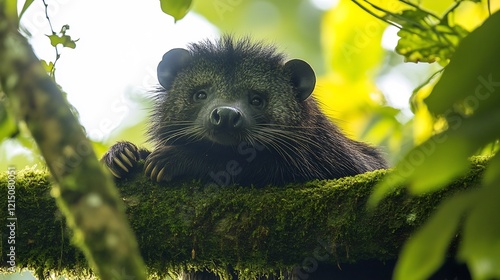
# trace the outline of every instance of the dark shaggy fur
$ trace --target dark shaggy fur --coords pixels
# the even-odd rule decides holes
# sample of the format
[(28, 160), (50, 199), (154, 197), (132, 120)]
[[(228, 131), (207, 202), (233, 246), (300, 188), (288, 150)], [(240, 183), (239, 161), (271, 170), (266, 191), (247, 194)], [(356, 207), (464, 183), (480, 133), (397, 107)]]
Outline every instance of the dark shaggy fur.
[[(153, 180), (196, 179), (221, 185), (235, 183), (243, 185), (281, 185), (292, 182), (302, 182), (314, 179), (330, 179), (353, 175), (386, 167), (386, 163), (378, 151), (367, 145), (347, 138), (320, 110), (314, 98), (308, 96), (314, 87), (315, 80), (301, 81), (307, 66), (286, 67), (285, 57), (272, 46), (251, 42), (248, 38), (236, 40), (228, 35), (215, 42), (207, 41), (191, 44), (187, 51), (178, 49), (167, 53), (158, 68), (159, 80), (163, 87), (156, 96), (148, 134), (155, 147), (151, 153), (140, 151), (131, 143), (122, 142), (113, 147), (103, 159), (117, 177), (124, 177), (141, 157), (146, 159), (145, 171)], [(221, 107), (236, 108), (236, 118), (243, 123), (236, 128), (214, 126), (212, 117), (219, 118), (213, 110)], [(307, 89), (300, 91), (301, 83), (305, 84)]]

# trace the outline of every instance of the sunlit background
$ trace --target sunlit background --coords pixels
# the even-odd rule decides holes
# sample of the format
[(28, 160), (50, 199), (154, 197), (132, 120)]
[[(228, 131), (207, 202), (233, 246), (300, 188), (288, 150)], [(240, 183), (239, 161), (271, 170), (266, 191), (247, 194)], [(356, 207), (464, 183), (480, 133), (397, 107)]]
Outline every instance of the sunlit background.
[[(78, 112), (82, 123), (91, 139), (95, 141), (98, 153), (102, 154), (108, 146), (117, 140), (124, 139), (147, 146), (143, 136), (149, 106), (148, 91), (156, 86), (156, 66), (164, 52), (175, 47), (184, 47), (189, 43), (209, 38), (213, 39), (223, 32), (241, 36), (249, 35), (257, 39), (276, 44), (291, 57), (299, 57), (310, 62), (320, 78), (317, 86), (316, 95), (324, 105), (325, 112), (337, 119), (337, 123), (352, 137), (364, 140), (380, 146), (389, 153), (391, 149), (382, 133), (370, 133), (366, 123), (370, 117), (355, 107), (366, 101), (371, 102), (367, 108), (386, 104), (401, 110), (393, 114), (402, 125), (412, 118), (408, 100), (413, 88), (426, 78), (430, 67), (426, 65), (402, 65), (402, 59), (391, 53), (397, 42), (396, 30), (369, 16), (351, 3), (341, 3), (337, 0), (283, 1), (194, 1), (194, 11), (178, 22), (161, 11), (157, 1), (86, 1), (48, 0), (48, 14), (57, 33), (64, 24), (70, 25), (69, 35), (78, 40), (76, 49), (61, 48), (61, 56), (56, 65), (56, 80), (68, 94), (68, 99)], [(35, 1), (23, 17), (22, 26), (26, 29), (36, 53), (42, 60), (55, 61), (55, 51), (46, 35), (51, 33), (42, 1)], [(27, 135), (19, 140), (6, 140), (0, 146), (0, 161), (3, 169), (12, 164), (20, 168), (38, 163), (41, 159), (33, 154), (34, 144)], [(350, 47), (342, 51), (343, 42)], [(340, 56), (345, 58), (339, 60), (332, 56)]]
[[(71, 26), (68, 35), (79, 39), (75, 49), (60, 49), (61, 57), (56, 65), (56, 80), (67, 94), (68, 101), (78, 110), (80, 120), (88, 135), (94, 142), (99, 157), (117, 140), (127, 140), (148, 147), (144, 135), (150, 101), (148, 92), (156, 86), (156, 67), (164, 52), (175, 47), (184, 47), (190, 42), (216, 38), (222, 33), (230, 33), (236, 36), (248, 36), (275, 44), (290, 57), (303, 58), (313, 66), (319, 78), (315, 94), (325, 112), (352, 138), (368, 142), (381, 148), (390, 162), (394, 162), (411, 146), (428, 138), (433, 132), (429, 115), (421, 101), (431, 90), (427, 86), (414, 94), (414, 90), (440, 68), (439, 64), (407, 63), (393, 51), (398, 41), (397, 28), (390, 26), (369, 15), (349, 0), (323, 0), (257, 1), (239, 0), (195, 1), (192, 11), (183, 19), (177, 22), (161, 11), (158, 1), (109, 0), (105, 1), (89, 0), (85, 1), (47, 0), (49, 17), (56, 32), (65, 24)], [(21, 21), (38, 56), (47, 61), (54, 61), (56, 54), (46, 35), (51, 33), (42, 1), (35, 1)], [(0, 169), (6, 171), (9, 164), (19, 168), (41, 163), (35, 146), (27, 134), (18, 139), (3, 141), (0, 145)], [(471, 1), (462, 5), (457, 18), (470, 32), (488, 15), (485, 7)], [(422, 5), (436, 11), (444, 11), (454, 0), (447, 1), (421, 1)], [(499, 1), (491, 1), (495, 10), (499, 7)], [(1, 279), (13, 279), (18, 276), (9, 275)]]
[[(398, 38), (396, 29), (371, 16), (348, 0), (247, 1), (243, 0), (194, 1), (192, 11), (183, 19), (177, 22), (161, 11), (158, 1), (87, 1), (47, 0), (49, 16), (57, 33), (65, 23), (70, 26), (69, 35), (78, 40), (75, 49), (60, 48), (61, 57), (56, 64), (56, 80), (67, 94), (68, 100), (77, 110), (82, 124), (93, 141), (99, 156), (117, 140), (127, 140), (147, 147), (144, 136), (148, 112), (151, 103), (148, 92), (156, 86), (156, 66), (164, 52), (175, 47), (184, 47), (190, 42), (216, 38), (222, 33), (230, 33), (236, 36), (248, 36), (275, 44), (290, 57), (303, 58), (312, 65), (319, 77), (315, 95), (325, 112), (351, 137), (380, 147), (386, 154), (389, 161), (394, 162), (411, 146), (426, 139), (432, 132), (430, 117), (423, 106), (420, 111), (416, 108), (431, 88), (422, 88), (421, 93), (413, 94), (413, 90), (441, 68), (438, 64), (414, 63), (403, 63), (403, 58), (394, 52)], [(21, 22), (38, 56), (47, 61), (54, 61), (56, 54), (46, 35), (51, 33), (42, 1), (35, 1), (23, 17)], [(27, 134), (16, 140), (7, 140), (0, 144), (0, 168), (6, 169), (8, 165), (22, 167), (39, 163), (41, 159), (32, 151), (37, 149)], [(462, 25), (472, 31), (488, 15), (484, 6), (470, 2), (461, 4)], [(453, 1), (421, 1), (421, 5), (435, 11), (445, 11)], [(498, 1), (492, 1), (494, 7)]]

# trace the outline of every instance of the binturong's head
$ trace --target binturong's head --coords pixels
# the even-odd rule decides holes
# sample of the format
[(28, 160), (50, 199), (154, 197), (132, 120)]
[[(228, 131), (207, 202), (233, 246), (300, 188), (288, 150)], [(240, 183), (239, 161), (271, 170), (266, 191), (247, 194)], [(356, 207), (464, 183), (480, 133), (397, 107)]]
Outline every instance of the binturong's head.
[(190, 45), (188, 49), (173, 49), (165, 53), (158, 67), (158, 79), (162, 88), (156, 97), (151, 126), (149, 130), (150, 137), (158, 146), (172, 145), (204, 144), (226, 146), (235, 146), (243, 142), (264, 144), (270, 131), (280, 131), (290, 127), (297, 127), (304, 119), (304, 103), (314, 90), (316, 79), (313, 69), (306, 62), (296, 59), (285, 61), (284, 55), (277, 52), (274, 47), (252, 42), (247, 38), (237, 40), (228, 35), (215, 42), (207, 41)]

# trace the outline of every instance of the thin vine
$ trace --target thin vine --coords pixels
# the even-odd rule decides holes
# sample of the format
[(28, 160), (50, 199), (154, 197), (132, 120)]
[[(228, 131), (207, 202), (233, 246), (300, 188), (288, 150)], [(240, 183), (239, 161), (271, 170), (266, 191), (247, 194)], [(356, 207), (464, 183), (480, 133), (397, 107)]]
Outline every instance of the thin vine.
[(65, 33), (70, 29), (69, 25), (63, 25), (59, 33), (55, 32), (51, 21), (48, 12), (48, 6), (49, 6), (45, 0), (42, 0), (45, 10), (45, 16), (50, 27), (51, 35), (46, 35), (49, 37), (51, 44), (55, 50), (55, 60), (48, 63), (42, 59), (42, 64), (49, 75), (54, 81), (56, 80), (55, 75), (56, 67), (55, 67), (61, 56), (58, 46), (60, 43), (64, 47), (72, 48), (75, 49), (77, 40), (73, 40), (70, 36)]
[[(58, 49), (58, 45), (54, 46), (54, 47), (56, 55), (54, 62), (52, 62), (52, 66), (50, 69), (49, 74), (51, 78), (55, 81), (56, 80), (55, 75), (56, 68), (55, 67), (57, 63), (61, 56)], [(45, 16), (49, 25), (51, 32), (52, 35), (57, 35), (53, 28), (53, 26), (50, 18), (48, 14), (48, 5), (45, 0), (42, 0), (43, 4), (44, 4)]]

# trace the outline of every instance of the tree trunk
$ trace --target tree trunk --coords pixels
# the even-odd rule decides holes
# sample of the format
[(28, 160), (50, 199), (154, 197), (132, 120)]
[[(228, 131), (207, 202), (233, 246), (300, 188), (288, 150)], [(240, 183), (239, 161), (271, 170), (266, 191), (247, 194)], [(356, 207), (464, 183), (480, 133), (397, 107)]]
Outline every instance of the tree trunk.
[[(66, 218), (67, 223), (74, 232), (73, 241), (84, 253), (95, 272), (104, 279), (123, 279), (124, 275), (132, 276), (136, 279), (146, 279), (146, 271), (131, 229), (126, 220), (123, 203), (119, 198), (110, 176), (104, 172), (95, 155), (92, 147), (58, 87), (47, 74), (24, 37), (17, 30), (17, 18), (16, 1), (0, 0), (0, 89), (5, 93), (18, 120), (26, 124), (37, 144), (55, 183), (51, 187), (47, 181), (33, 181), (28, 177), (11, 183), (4, 177), (1, 183), (8, 183), (2, 190), (2, 221), (7, 221), (7, 227), (3, 226), (8, 238), (2, 245), (2, 265), (9, 261), (8, 270), (15, 270), (18, 264), (27, 264), (30, 260), (43, 258), (45, 265), (54, 260), (46, 259), (45, 253), (57, 251), (61, 248), (63, 239), (60, 235), (64, 231), (59, 217), (59, 222), (54, 222), (55, 201)], [(30, 252), (39, 252), (37, 256), (29, 257), (24, 254)], [(32, 226), (45, 230), (26, 231)], [(11, 177), (15, 177), (15, 169), (9, 169)], [(38, 243), (39, 237), (49, 242), (42, 244)], [(37, 249), (31, 250), (32, 246), (43, 246)], [(44, 212), (44, 207), (49, 207), (49, 212)], [(43, 265), (36, 268), (45, 270)], [(59, 235), (59, 240), (51, 239)], [(66, 243), (66, 249), (70, 248)]]

